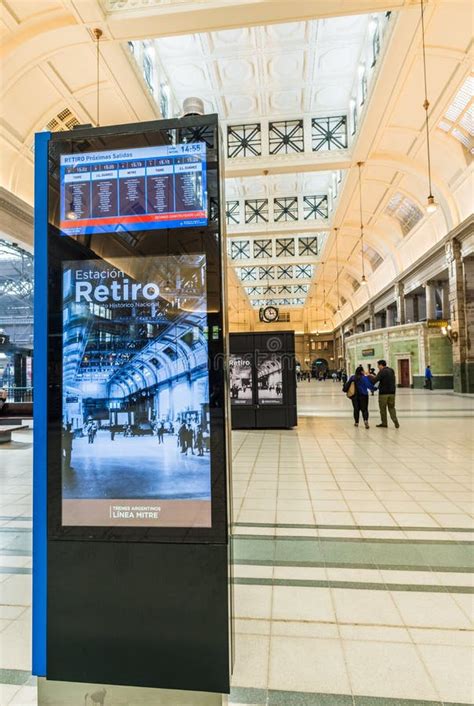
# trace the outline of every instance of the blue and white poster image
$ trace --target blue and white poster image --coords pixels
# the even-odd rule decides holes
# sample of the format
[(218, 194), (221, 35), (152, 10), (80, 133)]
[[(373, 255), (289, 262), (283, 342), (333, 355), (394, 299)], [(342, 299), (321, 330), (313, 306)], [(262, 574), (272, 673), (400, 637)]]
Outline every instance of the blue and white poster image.
[(283, 387), (282, 364), (282, 354), (272, 353), (259, 356), (257, 363), (258, 395), (258, 403), (261, 405), (279, 405), (283, 404)]
[(230, 354), (229, 361), (231, 403), (234, 405), (253, 405), (253, 394), (252, 361), (250, 356), (245, 354)]
[(180, 256), (71, 261), (64, 263), (63, 282), (63, 341), (62, 524), (68, 526), (122, 526), (211, 527), (211, 483), (206, 284), (205, 255)]

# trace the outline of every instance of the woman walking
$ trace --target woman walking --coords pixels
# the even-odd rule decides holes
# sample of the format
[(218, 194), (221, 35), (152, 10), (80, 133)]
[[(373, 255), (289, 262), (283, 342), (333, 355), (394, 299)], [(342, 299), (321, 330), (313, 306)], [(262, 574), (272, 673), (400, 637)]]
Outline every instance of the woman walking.
[(358, 366), (354, 374), (348, 379), (343, 388), (343, 390), (352, 401), (354, 420), (354, 426), (358, 427), (360, 414), (361, 412), (367, 430), (369, 426), (368, 420), (369, 418), (368, 404), (369, 398), (369, 391), (373, 391), (374, 387), (370, 379), (364, 374), (364, 370), (362, 366)]

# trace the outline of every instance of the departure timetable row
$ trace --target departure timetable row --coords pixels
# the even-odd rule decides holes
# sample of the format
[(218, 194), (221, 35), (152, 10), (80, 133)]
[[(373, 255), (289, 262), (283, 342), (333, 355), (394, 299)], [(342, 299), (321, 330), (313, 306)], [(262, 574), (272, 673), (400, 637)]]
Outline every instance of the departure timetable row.
[(67, 235), (90, 234), (96, 232), (114, 232), (120, 229), (135, 230), (203, 225), (207, 224), (206, 170), (206, 143), (187, 144), (79, 154), (61, 156), (61, 231)]

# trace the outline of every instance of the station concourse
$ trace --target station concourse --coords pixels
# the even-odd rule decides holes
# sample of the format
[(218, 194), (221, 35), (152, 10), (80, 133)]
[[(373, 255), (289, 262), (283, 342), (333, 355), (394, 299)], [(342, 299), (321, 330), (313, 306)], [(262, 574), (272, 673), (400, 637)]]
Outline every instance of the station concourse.
[(1, 10), (0, 253), (0, 706), (376, 706), (467, 706), (474, 703), (473, 636), (474, 285), (472, 4), (467, 0), (233, 0), (4, 0)]

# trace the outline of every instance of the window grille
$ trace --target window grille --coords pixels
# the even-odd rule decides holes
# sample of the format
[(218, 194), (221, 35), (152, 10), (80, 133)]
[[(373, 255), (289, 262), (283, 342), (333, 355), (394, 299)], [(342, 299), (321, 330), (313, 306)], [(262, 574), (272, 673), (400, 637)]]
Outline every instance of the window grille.
[(233, 125), (229, 125), (227, 129), (227, 136), (228, 158), (255, 156), (261, 156), (261, 127), (260, 123), (252, 123), (254, 124)]
[(343, 149), (347, 148), (347, 117), (344, 115), (333, 117), (324, 117), (312, 118), (311, 124), (312, 130), (312, 150), (315, 151), (337, 149)]
[(268, 199), (254, 199), (245, 201), (245, 224), (263, 222), (268, 222)]
[(296, 196), (294, 197), (274, 198), (274, 222), (285, 221), (296, 221), (298, 218), (298, 201)]
[(271, 122), (269, 124), (269, 152), (271, 155), (285, 153), (298, 153), (304, 151), (303, 119), (298, 120)]

